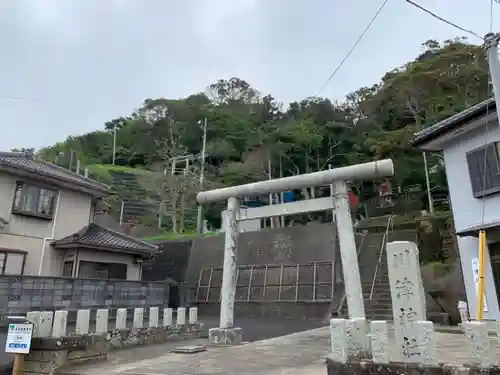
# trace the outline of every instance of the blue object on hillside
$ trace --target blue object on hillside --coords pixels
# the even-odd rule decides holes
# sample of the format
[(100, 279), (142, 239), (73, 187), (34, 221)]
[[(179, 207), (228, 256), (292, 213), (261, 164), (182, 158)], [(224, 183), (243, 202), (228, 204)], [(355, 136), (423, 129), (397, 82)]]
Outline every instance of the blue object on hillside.
[(294, 201), (294, 195), (292, 191), (287, 191), (289, 192), (284, 192), (283, 197), (283, 199), (285, 203), (292, 202)]
[(248, 207), (260, 207), (263, 205), (259, 198), (257, 197), (246, 197), (248, 198), (244, 198), (244, 205)]

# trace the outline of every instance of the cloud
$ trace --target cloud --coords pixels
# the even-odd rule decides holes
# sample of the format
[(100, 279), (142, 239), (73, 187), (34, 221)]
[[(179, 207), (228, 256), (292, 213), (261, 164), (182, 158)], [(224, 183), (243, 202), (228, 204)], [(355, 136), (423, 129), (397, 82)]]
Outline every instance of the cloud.
[(208, 1), (198, 1), (196, 6), (192, 9), (193, 18), (195, 18), (194, 26), (199, 37), (205, 39), (209, 40), (215, 36), (222, 37), (225, 33), (228, 39), (234, 39), (234, 32), (238, 33), (238, 30), (246, 29), (248, 25), (258, 33), (258, 27), (252, 24), (256, 15), (265, 3), (260, 0), (212, 0)]
[(134, 0), (89, 0), (83, 1), (61, 0), (16, 0), (7, 11), (16, 19), (17, 27), (21, 25), (25, 32), (35, 35), (39, 38), (49, 38), (51, 42), (59, 45), (76, 42), (92, 35), (99, 29), (99, 25), (102, 25), (117, 17), (123, 17), (124, 14), (131, 13), (139, 6), (139, 2)]

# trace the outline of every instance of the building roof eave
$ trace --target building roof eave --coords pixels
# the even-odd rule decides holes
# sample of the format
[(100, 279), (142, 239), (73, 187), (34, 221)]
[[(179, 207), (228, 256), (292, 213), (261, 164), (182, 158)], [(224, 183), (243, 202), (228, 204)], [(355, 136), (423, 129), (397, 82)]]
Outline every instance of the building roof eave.
[(429, 147), (427, 146), (430, 142), (467, 123), (486, 115), (490, 111), (496, 111), (496, 104), (494, 98), (490, 98), (474, 105), (461, 112), (447, 118), (423, 130), (416, 134), (411, 142), (412, 147), (425, 151), (441, 151), (435, 147)]
[(143, 241), (98, 225), (92, 222), (91, 224), (83, 228), (79, 231), (73, 234), (53, 242), (52, 245), (56, 248), (85, 247), (90, 247), (98, 249), (109, 250), (132, 253), (152, 254), (156, 252), (158, 247)]
[(27, 174), (34, 177), (45, 178), (64, 184), (76, 190), (81, 189), (85, 189), (99, 196), (107, 195), (110, 187), (100, 182), (85, 177), (61, 167), (36, 158), (34, 156), (23, 153), (9, 152), (0, 152), (0, 169), (8, 173), (21, 174)]

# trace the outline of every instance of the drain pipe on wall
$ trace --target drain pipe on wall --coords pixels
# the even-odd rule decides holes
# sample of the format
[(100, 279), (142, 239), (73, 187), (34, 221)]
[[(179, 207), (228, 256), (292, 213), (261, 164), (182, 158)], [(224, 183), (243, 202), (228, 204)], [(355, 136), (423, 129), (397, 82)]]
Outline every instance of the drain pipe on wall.
[(40, 261), (39, 265), (38, 276), (41, 276), (42, 274), (43, 265), (45, 253), (45, 249), (47, 242), (54, 239), (58, 215), (60, 199), (60, 190), (57, 195), (56, 207), (55, 208), (53, 219), (52, 229), (51, 233), (51, 237), (44, 237), (43, 239), (41, 255)]

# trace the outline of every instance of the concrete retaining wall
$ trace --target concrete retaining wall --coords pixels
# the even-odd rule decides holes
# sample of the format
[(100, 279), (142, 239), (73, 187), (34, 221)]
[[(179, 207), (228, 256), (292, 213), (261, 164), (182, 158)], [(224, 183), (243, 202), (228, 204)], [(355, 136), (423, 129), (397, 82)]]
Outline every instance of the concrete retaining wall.
[[(238, 254), (238, 282), (235, 309), (235, 317), (279, 317), (287, 319), (308, 320), (324, 319), (330, 312), (335, 311), (343, 296), (343, 280), (336, 226), (331, 223), (310, 223), (306, 225), (272, 230), (240, 234)], [(207, 316), (218, 315), (220, 309), (219, 300), (222, 272), (224, 245), (224, 235), (195, 240), (192, 244), (186, 278), (187, 282), (194, 290), (198, 289), (197, 304)], [(362, 283), (370, 290), (384, 237), (384, 233), (355, 234), (358, 249), (360, 247), (359, 263)], [(416, 231), (392, 231), (389, 236), (391, 241), (416, 240)], [(275, 297), (273, 291), (278, 290), (278, 285), (283, 285), (281, 296)], [(314, 288), (313, 285), (317, 282), (330, 283)], [(316, 272), (312, 272), (312, 261), (317, 263)], [(326, 272), (327, 267), (320, 262), (330, 263), (330, 271)], [(334, 272), (331, 271), (331, 262), (335, 262)], [(274, 265), (285, 265), (286, 271)], [(381, 291), (382, 287), (377, 287), (376, 292)], [(207, 288), (211, 292), (207, 298)], [(296, 278), (297, 268), (300, 274)], [(325, 302), (325, 290), (328, 295)], [(328, 297), (333, 294), (333, 299)]]
[(184, 281), (192, 244), (192, 240), (178, 240), (176, 241), (164, 241), (160, 243), (155, 243), (158, 247), (158, 252), (154, 254), (153, 258), (146, 261), (143, 265), (142, 277), (143, 281), (162, 281), (167, 279), (171, 279), (179, 283)]
[[(334, 224), (309, 223), (303, 226), (297, 226), (271, 230), (271, 229), (255, 232), (241, 233), (239, 237), (239, 244), (237, 264), (242, 265), (289, 264), (304, 264), (316, 261), (333, 261), (336, 247), (336, 228)], [(185, 281), (192, 285), (196, 285), (202, 268), (222, 267), (224, 250), (224, 234), (193, 240)]]
[[(248, 303), (238, 302), (235, 303), (235, 316), (246, 318), (277, 318), (296, 321), (301, 320), (320, 321), (324, 319), (330, 307), (331, 302), (312, 302), (308, 303), (300, 302), (260, 302), (246, 302)], [(201, 316), (218, 316), (220, 313), (220, 304), (216, 303), (208, 303), (206, 304), (198, 304), (198, 308), (200, 312)]]

